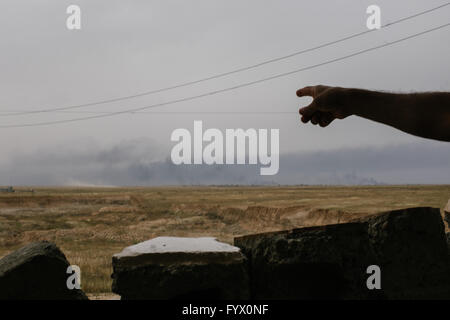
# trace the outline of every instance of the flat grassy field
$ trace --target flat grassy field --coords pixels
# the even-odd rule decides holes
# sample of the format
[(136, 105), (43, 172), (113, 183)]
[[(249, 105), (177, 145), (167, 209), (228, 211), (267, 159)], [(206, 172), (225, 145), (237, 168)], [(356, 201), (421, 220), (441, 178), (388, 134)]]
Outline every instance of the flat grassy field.
[(302, 186), (296, 187), (175, 187), (141, 188), (35, 188), (35, 193), (20, 192), (30, 188), (18, 188), (16, 193), (0, 193), (0, 257), (30, 242), (44, 240), (55, 242), (64, 252), (71, 264), (80, 266), (82, 273), (82, 288), (88, 293), (96, 296), (111, 293), (111, 256), (127, 246), (159, 236), (212, 236), (229, 243), (238, 235), (297, 227), (346, 222), (352, 219), (387, 210), (419, 206), (444, 207), (450, 197), (450, 185), (444, 186), (391, 186), (345, 187)]

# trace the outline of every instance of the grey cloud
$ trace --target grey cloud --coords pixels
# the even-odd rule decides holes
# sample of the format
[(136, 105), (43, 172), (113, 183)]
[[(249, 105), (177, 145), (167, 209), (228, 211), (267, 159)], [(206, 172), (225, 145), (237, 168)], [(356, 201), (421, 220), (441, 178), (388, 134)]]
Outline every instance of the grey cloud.
[[(294, 95), (299, 87), (320, 83), (324, 84), (392, 91), (450, 90), (450, 42), (444, 40), (449, 30), (441, 30), (406, 42), (284, 78), (205, 98), (159, 108), (154, 111), (282, 111), (294, 114), (203, 115), (125, 114), (118, 116), (49, 126), (0, 130), (0, 184), (73, 184), (125, 185), (250, 183), (312, 184), (449, 183), (448, 145), (427, 143), (388, 127), (355, 117), (335, 124), (325, 130), (299, 124), (297, 108), (309, 102)], [(305, 1), (293, 0), (261, 2), (257, 0), (197, 1), (174, 0), (166, 1), (77, 0), (82, 10), (82, 30), (71, 32), (65, 28), (66, 8), (73, 0), (1, 0), (0, 5), (0, 70), (0, 112), (42, 109), (75, 105), (129, 95), (203, 78), (282, 56), (365, 30), (366, 8), (372, 1)], [(281, 159), (279, 176), (261, 177), (257, 166), (203, 167), (175, 167), (166, 160), (170, 134), (175, 128), (191, 128), (193, 120), (205, 120), (205, 126), (219, 128), (280, 128)], [(119, 111), (187, 97), (232, 86), (319, 63), (404, 37), (447, 22), (448, 7), (356, 39), (246, 72), (189, 87), (131, 100), (93, 106), (73, 111), (90, 112)], [(407, 0), (397, 1), (379, 0), (384, 24), (442, 4), (442, 0)], [(14, 117), (0, 117), (0, 125), (35, 123), (83, 117), (74, 113), (41, 113)], [(159, 145), (137, 137), (152, 137)], [(398, 147), (373, 147), (396, 143)]]
[[(306, 1), (292, 0), (276, 1), (238, 0), (216, 1), (203, 0), (193, 1), (178, 0), (164, 1), (77, 0), (82, 12), (82, 30), (73, 32), (65, 29), (66, 7), (74, 2), (69, 0), (54, 1), (2, 0), (0, 4), (0, 55), (1, 112), (42, 109), (80, 104), (134, 94), (199, 79), (282, 56), (365, 30), (366, 8), (372, 1)], [(295, 91), (302, 86), (320, 83), (394, 91), (450, 90), (449, 41), (443, 41), (448, 31), (442, 30), (397, 45), (291, 76), (222, 94), (166, 107), (157, 110), (184, 111), (295, 111), (307, 101), (295, 97)], [(213, 81), (137, 99), (83, 108), (77, 111), (118, 111), (196, 95), (312, 65), (406, 36), (446, 22), (449, 7), (344, 43)], [(15, 149), (24, 151), (40, 146), (55, 146), (71, 139), (95, 137), (103, 146), (116, 141), (145, 136), (168, 142), (167, 137), (174, 128), (190, 126), (194, 116), (175, 117), (164, 115), (125, 115), (47, 127), (34, 127), (2, 130), (0, 161), (9, 160)], [(345, 126), (334, 125), (323, 134), (312, 128), (299, 127), (297, 115), (271, 115), (258, 114), (238, 117), (229, 115), (201, 115), (217, 128), (253, 127), (262, 128), (278, 128), (304, 136), (308, 139), (284, 139), (283, 152), (341, 146), (354, 147), (414, 141), (402, 133), (358, 119), (345, 121)], [(382, 20), (387, 23), (442, 4), (441, 0), (409, 0), (395, 1), (381, 0), (376, 3), (382, 7)], [(0, 125), (35, 123), (83, 117), (73, 113), (43, 113), (17, 117), (0, 117)]]
[(63, 148), (42, 150), (27, 154), (18, 154), (0, 169), (1, 177), (6, 180), (0, 184), (8, 184), (7, 178), (19, 185), (149, 185), (241, 185), (264, 184), (326, 184), (359, 185), (408, 183), (412, 184), (429, 183), (441, 184), (450, 182), (450, 149), (448, 144), (428, 142), (373, 148), (366, 147), (301, 153), (282, 154), (280, 158), (280, 172), (276, 176), (259, 176), (259, 165), (225, 165), (221, 166), (193, 165), (173, 165), (165, 152), (153, 142), (149, 140), (135, 140), (123, 142), (108, 148), (98, 148), (94, 144), (86, 148), (84, 144), (67, 146)]

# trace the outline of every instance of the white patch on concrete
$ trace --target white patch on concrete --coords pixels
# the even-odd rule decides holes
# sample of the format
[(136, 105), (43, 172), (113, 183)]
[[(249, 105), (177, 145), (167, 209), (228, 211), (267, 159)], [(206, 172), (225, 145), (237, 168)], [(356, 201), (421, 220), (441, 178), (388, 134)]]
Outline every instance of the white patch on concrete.
[(189, 238), (175, 237), (158, 237), (126, 248), (120, 253), (115, 255), (115, 257), (119, 258), (127, 256), (134, 256), (143, 254), (174, 253), (178, 253), (182, 252), (187, 253), (199, 253), (222, 252), (239, 252), (240, 249), (231, 245), (217, 241), (217, 239), (212, 237)]

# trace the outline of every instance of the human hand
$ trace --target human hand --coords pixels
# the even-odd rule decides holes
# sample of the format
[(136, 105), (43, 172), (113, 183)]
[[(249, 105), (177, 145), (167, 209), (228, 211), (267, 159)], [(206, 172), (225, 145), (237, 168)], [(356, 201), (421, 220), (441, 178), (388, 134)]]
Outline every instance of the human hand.
[(334, 87), (319, 85), (315, 86), (310, 86), (297, 90), (297, 96), (300, 97), (310, 96), (314, 99), (311, 104), (299, 110), (302, 122), (306, 123), (310, 122), (315, 125), (319, 124), (322, 127), (327, 127), (334, 119), (343, 119), (351, 115), (347, 89), (338, 87)]

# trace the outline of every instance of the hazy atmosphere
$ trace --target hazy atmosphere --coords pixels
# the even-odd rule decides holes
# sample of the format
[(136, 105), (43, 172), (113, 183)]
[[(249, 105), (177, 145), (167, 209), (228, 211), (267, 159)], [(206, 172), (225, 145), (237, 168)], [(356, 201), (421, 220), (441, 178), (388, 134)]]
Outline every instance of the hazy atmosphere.
[[(335, 122), (325, 129), (299, 123), (298, 109), (311, 101), (307, 98), (296, 98), (295, 91), (303, 86), (321, 84), (401, 92), (450, 90), (450, 44), (446, 28), (384, 48), (270, 81), (189, 101), (147, 109), (141, 113), (127, 113), (108, 117), (48, 125), (25, 127), (9, 127), (81, 118), (143, 107), (219, 90), (328, 61), (445, 24), (450, 14), (449, 7), (331, 46), (243, 72), (181, 88), (121, 101), (60, 111), (18, 114), (13, 113), (60, 108), (138, 94), (201, 79), (287, 55), (366, 30), (366, 9), (373, 1), (263, 1), (197, 1), (55, 1), (2, 0), (0, 4), (0, 84), (2, 91), (0, 98), (0, 185), (84, 185), (115, 186), (119, 185), (228, 184), (445, 184), (450, 181), (450, 144), (413, 137), (392, 128), (355, 117)], [(206, 128), (280, 128), (280, 170), (276, 176), (262, 177), (255, 166), (175, 166), (170, 162), (171, 132), (178, 128), (193, 128), (193, 120), (202, 120)], [(440, 5), (443, 1), (380, 1), (382, 25)], [(71, 3), (81, 7), (82, 30), (69, 31), (66, 27), (67, 8)]]

